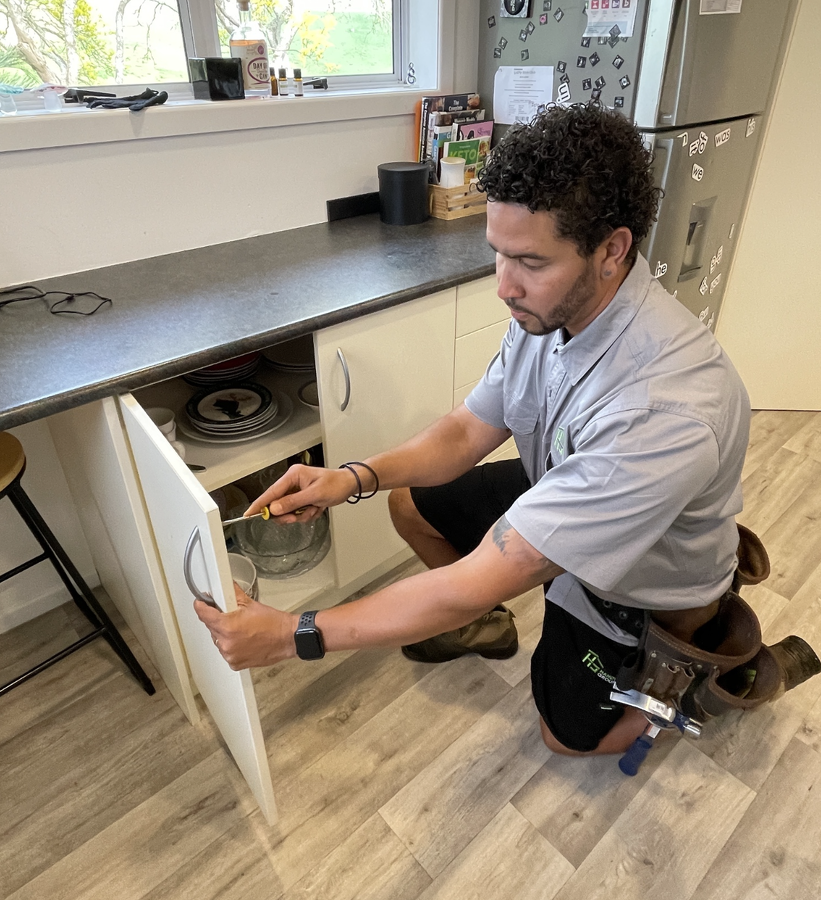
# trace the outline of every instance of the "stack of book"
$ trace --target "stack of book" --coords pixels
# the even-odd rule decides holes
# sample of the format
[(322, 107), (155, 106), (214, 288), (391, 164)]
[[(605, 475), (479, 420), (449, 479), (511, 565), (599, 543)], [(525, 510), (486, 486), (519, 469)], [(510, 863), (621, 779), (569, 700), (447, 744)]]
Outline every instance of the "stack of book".
[(444, 156), (457, 156), (465, 158), (465, 184), (476, 180), (490, 149), (494, 121), (485, 119), (485, 111), (481, 106), (480, 97), (476, 92), (450, 95), (437, 95), (421, 98), (418, 152), (418, 161), (434, 160), (436, 184), (439, 177), (439, 163)]

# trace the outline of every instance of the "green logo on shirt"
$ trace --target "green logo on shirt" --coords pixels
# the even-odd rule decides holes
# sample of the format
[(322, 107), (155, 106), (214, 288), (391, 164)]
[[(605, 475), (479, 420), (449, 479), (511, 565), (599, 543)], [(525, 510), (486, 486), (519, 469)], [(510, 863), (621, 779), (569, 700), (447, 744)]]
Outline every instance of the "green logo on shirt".
[(556, 432), (553, 444), (553, 446), (560, 458), (563, 458), (565, 454), (565, 432), (563, 427), (559, 427)]
[(593, 672), (600, 678), (611, 684), (615, 683), (615, 678), (605, 671), (603, 663), (599, 656), (594, 651), (589, 650), (583, 658), (582, 662)]

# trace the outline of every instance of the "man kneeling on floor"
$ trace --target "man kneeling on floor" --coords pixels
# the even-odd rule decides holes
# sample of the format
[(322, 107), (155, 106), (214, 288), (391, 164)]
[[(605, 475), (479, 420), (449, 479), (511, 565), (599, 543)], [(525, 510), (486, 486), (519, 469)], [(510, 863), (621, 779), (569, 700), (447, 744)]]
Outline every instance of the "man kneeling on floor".
[[(225, 614), (196, 600), (196, 609), (232, 669), (267, 666), (289, 657), (320, 658), (326, 651), (400, 646), (410, 659), (439, 663), (470, 652), (505, 659), (519, 646), (512, 614), (501, 604), (539, 585), (545, 586), (544, 631), (532, 659), (532, 687), (544, 741), (554, 752), (569, 753), (623, 753), (648, 726), (642, 712), (609, 701), (614, 679), (652, 620), (652, 630), (674, 644), (668, 673), (683, 663), (691, 686), (705, 679), (734, 702), (748, 696), (769, 699), (821, 669), (813, 650), (798, 637), (774, 648), (762, 648), (756, 618), (739, 641), (732, 633), (735, 620), (739, 533), (734, 518), (742, 509), (740, 477), (748, 440), (750, 406), (742, 380), (709, 330), (658, 284), (637, 248), (655, 219), (660, 191), (653, 184), (650, 153), (629, 120), (596, 104), (549, 108), (527, 125), (513, 126), (491, 155), (479, 181), (487, 196), (487, 240), (495, 252), (499, 296), (511, 311), (510, 327), (484, 376), (462, 405), (398, 448), (331, 470), (295, 465), (250, 506), (249, 514), (267, 505), (281, 523), (309, 520), (331, 506), (389, 489), (392, 522), (429, 569), (354, 602), (297, 617), (238, 596), (239, 610)], [(521, 459), (479, 464), (513, 434)], [(706, 664), (678, 658), (695, 637), (709, 658)], [(769, 667), (766, 689), (750, 693), (762, 652)], [(747, 665), (740, 683), (728, 669), (740, 661)], [(691, 713), (712, 714), (726, 707), (695, 706)], [(730, 663), (710, 671), (711, 653)]]

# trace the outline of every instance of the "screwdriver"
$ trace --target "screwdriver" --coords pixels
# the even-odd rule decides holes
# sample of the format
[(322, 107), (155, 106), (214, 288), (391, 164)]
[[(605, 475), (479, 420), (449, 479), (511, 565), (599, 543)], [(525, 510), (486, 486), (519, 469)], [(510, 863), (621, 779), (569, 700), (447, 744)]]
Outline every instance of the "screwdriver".
[(270, 517), (270, 512), (268, 507), (263, 507), (259, 513), (248, 516), (243, 516), (224, 521), (222, 522), (223, 528), (240, 522), (245, 522), (258, 517), (262, 518), (264, 520), (268, 520)]

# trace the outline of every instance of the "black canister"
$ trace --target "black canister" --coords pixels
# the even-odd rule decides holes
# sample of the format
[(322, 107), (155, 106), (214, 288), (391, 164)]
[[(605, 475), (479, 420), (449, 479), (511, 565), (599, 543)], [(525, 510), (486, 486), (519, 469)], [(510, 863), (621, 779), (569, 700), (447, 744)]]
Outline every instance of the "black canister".
[(428, 184), (430, 168), (427, 163), (411, 162), (394, 162), (378, 165), (380, 212), (381, 222), (393, 225), (408, 225), (419, 224), (429, 218)]

